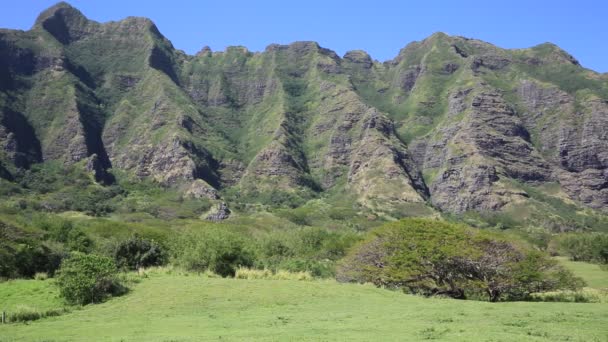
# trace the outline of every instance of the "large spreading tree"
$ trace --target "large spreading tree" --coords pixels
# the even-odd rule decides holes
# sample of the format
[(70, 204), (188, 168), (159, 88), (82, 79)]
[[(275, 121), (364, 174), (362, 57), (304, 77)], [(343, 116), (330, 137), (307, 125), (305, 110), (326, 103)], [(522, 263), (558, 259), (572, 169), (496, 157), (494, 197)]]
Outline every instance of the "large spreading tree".
[(338, 269), (337, 277), (339, 281), (370, 282), (378, 286), (403, 289), (409, 292), (427, 295), (444, 295), (456, 298), (479, 297), (485, 296), (490, 301), (525, 299), (530, 293), (563, 289), (575, 289), (582, 286), (582, 281), (574, 276), (545, 254), (531, 248), (521, 242), (510, 239), (500, 234), (471, 228), (465, 226), (429, 219), (410, 219), (386, 224), (371, 232), (367, 238), (353, 249)]

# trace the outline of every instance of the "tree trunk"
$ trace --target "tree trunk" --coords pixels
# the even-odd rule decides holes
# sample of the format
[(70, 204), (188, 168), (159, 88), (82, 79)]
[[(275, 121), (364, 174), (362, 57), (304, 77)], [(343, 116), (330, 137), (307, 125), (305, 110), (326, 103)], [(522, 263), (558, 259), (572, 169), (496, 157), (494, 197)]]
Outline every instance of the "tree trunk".
[(499, 291), (495, 289), (488, 289), (487, 292), (489, 297), (489, 301), (492, 302), (498, 302), (498, 301), (500, 297), (500, 291)]

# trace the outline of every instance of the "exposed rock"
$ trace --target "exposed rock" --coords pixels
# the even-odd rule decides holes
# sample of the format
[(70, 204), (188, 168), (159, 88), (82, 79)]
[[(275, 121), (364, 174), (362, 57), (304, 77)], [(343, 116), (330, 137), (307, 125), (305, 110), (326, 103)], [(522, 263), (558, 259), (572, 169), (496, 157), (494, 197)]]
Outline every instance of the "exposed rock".
[(392, 204), (412, 202), (419, 203), (424, 202), (428, 195), (428, 191), (414, 163), (408, 153), (406, 148), (394, 135), (394, 129), (390, 120), (371, 108), (365, 115), (357, 147), (353, 152), (348, 178), (349, 187), (352, 187), (359, 196), (360, 204), (373, 208), (381, 205), (388, 206)]
[(503, 69), (508, 66), (511, 62), (509, 59), (502, 56), (494, 55), (484, 55), (482, 56), (477, 56), (473, 58), (471, 65), (472, 71), (479, 72), (482, 67), (492, 70), (499, 70)]
[(580, 201), (593, 208), (604, 209), (608, 206), (608, 169), (587, 169), (580, 172), (573, 172), (563, 171), (559, 172), (559, 181), (563, 188), (571, 197)]
[(495, 211), (503, 208), (506, 204), (516, 202), (528, 196), (522, 191), (515, 191), (509, 190), (497, 183), (499, 179), (495, 167), (479, 164), (477, 165), (463, 165), (457, 168), (453, 168), (445, 170), (431, 188), (432, 200), (434, 204), (441, 208), (452, 212), (461, 213), (471, 210), (486, 211)]
[(199, 167), (195, 162), (192, 155), (203, 154), (203, 151), (196, 151), (193, 145), (182, 142), (176, 139), (165, 145), (158, 146), (140, 160), (139, 169), (140, 176), (152, 176), (163, 183), (168, 184), (176, 184), (184, 180), (192, 180), (197, 177), (197, 172)]
[(508, 177), (525, 181), (549, 181), (551, 173), (549, 167), (531, 144), (529, 134), (513, 110), (504, 100), (501, 95), (493, 91), (481, 93), (474, 97), (471, 104), (472, 108), (471, 119), (469, 128), (474, 142), (484, 156), (493, 157), (503, 169)]
[(452, 49), (453, 48), (455, 53), (459, 55), (459, 56), (463, 58), (467, 58), (468, 56), (468, 54), (462, 49), (456, 45), (452, 45)]
[(473, 89), (471, 88), (466, 89), (460, 89), (456, 91), (449, 94), (448, 101), (448, 116), (452, 117), (464, 112), (468, 108), (466, 98), (468, 94), (470, 94)]
[(116, 82), (119, 88), (124, 91), (127, 91), (136, 86), (137, 84), (140, 80), (140, 78), (132, 75), (116, 75)]
[(214, 207), (213, 207), (211, 211), (207, 213), (205, 219), (211, 221), (215, 221), (215, 222), (224, 220), (229, 218), (231, 212), (225, 202), (221, 202)]
[(425, 143), (424, 160), (422, 165), (425, 170), (433, 170), (438, 173), (430, 185), (431, 200), (435, 205), (444, 210), (455, 212), (462, 212), (470, 210), (499, 210), (507, 204), (523, 200), (526, 196), (525, 192), (515, 190), (500, 182), (501, 176), (527, 181), (545, 181), (550, 179), (551, 175), (549, 167), (535, 151), (529, 140), (529, 136), (513, 110), (506, 103), (499, 93), (490, 89), (481, 88), (473, 96), (467, 96), (472, 90), (468, 89), (455, 92), (450, 97), (449, 113), (464, 113), (465, 119), (440, 129), (436, 137)]
[(578, 112), (575, 108), (575, 101), (573, 97), (555, 87), (542, 87), (537, 82), (529, 81), (522, 81), (518, 89), (518, 93), (527, 111), (524, 116), (527, 124), (537, 130), (542, 151), (559, 168), (555, 171), (560, 182), (567, 194), (593, 208), (606, 208), (608, 190), (606, 190), (608, 182), (607, 174), (608, 164), (608, 134), (605, 129), (608, 125), (608, 105), (600, 99), (592, 99), (587, 101), (584, 109), (585, 113)]
[(407, 92), (412, 90), (418, 78), (423, 70), (419, 65), (414, 67), (406, 70), (398, 75), (395, 81), (397, 86), (403, 90)]
[(72, 164), (88, 157), (89, 155), (85, 135), (87, 134), (82, 124), (81, 117), (81, 113), (74, 102), (67, 110), (65, 120), (57, 134), (51, 137), (51, 141), (47, 141), (42, 147), (42, 152), (44, 160), (62, 160), (67, 164)]
[(184, 194), (187, 197), (198, 199), (203, 198), (214, 200), (220, 199), (217, 190), (216, 190), (204, 181), (200, 179), (195, 179), (190, 185)]
[(0, 138), (3, 142), (4, 151), (8, 153), (14, 161), (14, 156), (18, 151), (18, 147), (16, 138), (14, 133), (11, 132), (7, 134), (6, 130), (2, 127), (0, 127)]
[(301, 178), (305, 171), (305, 166), (295, 158), (294, 154), (285, 143), (281, 141), (281, 137), (272, 142), (269, 146), (262, 150), (249, 165), (243, 177), (248, 178), (250, 182), (255, 182), (255, 179), (260, 179), (269, 180), (274, 183), (278, 184), (279, 187), (290, 188), (301, 184)]
[(370, 56), (365, 51), (357, 50), (347, 51), (343, 58), (346, 62), (348, 62), (356, 64), (362, 68), (367, 69), (371, 68), (373, 64), (373, 62)]
[(446, 74), (452, 74), (457, 71), (460, 66), (458, 64), (454, 63), (447, 63), (443, 66), (442, 71)]
[(212, 51), (210, 47), (208, 46), (204, 46), (200, 51), (196, 53), (196, 56), (199, 57), (206, 57), (211, 55)]
[(245, 165), (241, 161), (235, 160), (224, 160), (220, 162), (219, 168), (220, 180), (222, 185), (229, 186), (233, 186), (237, 184), (241, 178), (245, 170)]

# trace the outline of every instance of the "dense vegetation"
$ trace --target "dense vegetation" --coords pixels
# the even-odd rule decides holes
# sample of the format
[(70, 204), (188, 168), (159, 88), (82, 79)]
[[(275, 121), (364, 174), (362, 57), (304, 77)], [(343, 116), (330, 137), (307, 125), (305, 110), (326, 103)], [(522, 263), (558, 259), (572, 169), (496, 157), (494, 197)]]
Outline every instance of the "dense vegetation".
[[(197, 272), (211, 271), (224, 276), (234, 276), (239, 267), (295, 272), (308, 272), (315, 277), (335, 277), (337, 264), (345, 257), (352, 246), (357, 245), (342, 264), (342, 271), (358, 252), (377, 245), (374, 239), (389, 228), (381, 228), (366, 236), (367, 231), (383, 224), (383, 220), (337, 198), (320, 198), (292, 206), (277, 203), (259, 208), (244, 207), (225, 223), (208, 223), (198, 219), (208, 207), (206, 200), (188, 198), (174, 190), (165, 188), (153, 182), (133, 182), (127, 175), (118, 177), (111, 187), (100, 185), (86, 172), (79, 172), (74, 168), (58, 168), (52, 162), (27, 171), (20, 187), (3, 187), (7, 199), (0, 205), (1, 257), (0, 276), (6, 278), (31, 277), (40, 272), (52, 277), (64, 259), (74, 251), (107, 256), (122, 270), (132, 270), (169, 263)], [(448, 260), (443, 264), (436, 264), (426, 278), (406, 288), (411, 292), (493, 300), (523, 299), (530, 293), (577, 285), (539, 250), (591, 262), (606, 263), (606, 239), (604, 233), (558, 233), (542, 227), (524, 226), (507, 214), (482, 214), (460, 216), (443, 215), (444, 221), (403, 221), (415, 224), (430, 254), (419, 248), (404, 254), (408, 257), (397, 263), (423, 264), (429, 260)], [(383, 286), (392, 287), (401, 281), (394, 276), (409, 276), (402, 270), (386, 268), (374, 279), (359, 275), (350, 280), (371, 281)], [(74, 193), (81, 207), (49, 205), (57, 198), (71, 197)], [(461, 271), (454, 279), (444, 279), (431, 273), (454, 269)], [(397, 235), (391, 241), (396, 244), (408, 242)], [(478, 228), (464, 228), (458, 223), (464, 221)], [(434, 242), (445, 243), (446, 250), (435, 248)], [(104, 211), (85, 209), (103, 205)], [(96, 194), (109, 192), (103, 201)], [(66, 172), (72, 176), (66, 178), (59, 175)], [(426, 237), (426, 230), (437, 233)], [(437, 279), (429, 282), (430, 275)], [(488, 267), (478, 268), (479, 263)]]
[(479, 298), (484, 293), (489, 301), (526, 299), (531, 293), (561, 290), (578, 290), (583, 284), (582, 280), (578, 279), (543, 253), (494, 233), (478, 231), (462, 226), (441, 222), (419, 219), (411, 219), (385, 225), (371, 232), (368, 237), (353, 250), (341, 265), (337, 279), (344, 281), (370, 282), (378, 286), (405, 289), (409, 292), (427, 295), (446, 295), (456, 298)]
[(114, 254), (114, 258), (117, 266), (128, 270), (137, 270), (140, 268), (163, 265), (166, 260), (166, 252), (160, 244), (153, 240), (145, 239), (137, 235), (136, 235), (122, 242), (117, 246)]
[(556, 249), (556, 253), (568, 256), (572, 261), (585, 261), (603, 264), (608, 264), (608, 234), (604, 233), (572, 233), (559, 236), (553, 243), (553, 248)]

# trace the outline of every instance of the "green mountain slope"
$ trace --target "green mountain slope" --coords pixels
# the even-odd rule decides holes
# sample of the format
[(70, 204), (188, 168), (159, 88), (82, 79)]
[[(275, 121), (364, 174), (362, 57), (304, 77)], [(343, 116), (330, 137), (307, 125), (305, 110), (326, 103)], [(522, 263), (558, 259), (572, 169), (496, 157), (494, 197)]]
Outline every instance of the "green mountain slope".
[(205, 47), (193, 57), (175, 49), (149, 19), (130, 17), (117, 22), (96, 23), (66, 3), (59, 3), (41, 14), (30, 31), (0, 30), (0, 177), (10, 180), (34, 163), (56, 160), (68, 166), (83, 161), (101, 183), (112, 183), (112, 173), (125, 172), (135, 178), (150, 178), (187, 196), (254, 204), (262, 197), (287, 198), (298, 204), (313, 198), (348, 201), (362, 211), (395, 218), (407, 212), (431, 213), (506, 212), (522, 218), (547, 213), (560, 216), (564, 208), (577, 215), (595, 215), (608, 209), (608, 80), (605, 76), (583, 68), (573, 57), (550, 43), (528, 49), (506, 50), (481, 41), (439, 33), (404, 47), (396, 58), (381, 64), (362, 51), (351, 51), (341, 57), (311, 41), (269, 46), (262, 52), (253, 53), (240, 46), (216, 53)]

